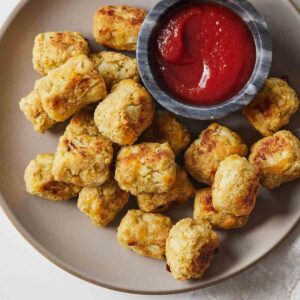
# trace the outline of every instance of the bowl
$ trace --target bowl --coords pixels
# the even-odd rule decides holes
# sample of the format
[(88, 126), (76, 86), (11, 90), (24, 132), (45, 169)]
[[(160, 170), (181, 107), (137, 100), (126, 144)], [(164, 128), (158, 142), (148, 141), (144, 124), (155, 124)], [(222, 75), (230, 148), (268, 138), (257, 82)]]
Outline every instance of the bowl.
[(206, 120), (219, 119), (233, 112), (241, 109), (250, 102), (260, 89), (267, 78), (271, 67), (272, 57), (272, 48), (271, 37), (266, 23), (264, 19), (251, 3), (245, 0), (207, 0), (189, 1), (192, 3), (213, 3), (222, 5), (228, 8), (237, 14), (246, 23), (249, 28), (254, 40), (256, 53), (256, 59), (254, 69), (250, 78), (244, 87), (235, 95), (224, 102), (208, 106), (198, 106), (191, 104), (181, 102), (176, 96), (170, 95), (166, 89), (161, 85), (154, 70), (152, 44), (154, 33), (165, 16), (175, 9), (187, 3), (187, 1), (181, 0), (164, 0), (157, 3), (148, 14), (141, 28), (138, 40), (137, 53), (137, 60), (142, 81), (155, 100), (165, 108), (177, 115), (193, 119)]

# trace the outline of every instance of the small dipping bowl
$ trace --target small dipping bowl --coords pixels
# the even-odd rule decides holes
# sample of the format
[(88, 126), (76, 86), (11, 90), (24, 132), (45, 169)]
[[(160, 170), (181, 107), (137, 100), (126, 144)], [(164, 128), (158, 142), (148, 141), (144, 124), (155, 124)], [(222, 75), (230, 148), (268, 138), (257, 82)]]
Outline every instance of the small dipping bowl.
[[(142, 26), (139, 35), (137, 49), (137, 60), (142, 81), (155, 100), (160, 103), (163, 107), (177, 115), (189, 118), (201, 120), (209, 120), (222, 118), (233, 112), (241, 109), (248, 104), (258, 92), (269, 75), (272, 59), (272, 46), (270, 34), (265, 21), (258, 11), (247, 0), (201, 0), (195, 1), (173, 0), (164, 0), (157, 3), (149, 13)], [(155, 34), (157, 29), (166, 15), (180, 7), (189, 3), (193, 4), (212, 3), (222, 5), (234, 12), (246, 23), (254, 39), (256, 55), (255, 65), (251, 76), (247, 83), (237, 94), (221, 103), (205, 106), (189, 104), (170, 94), (167, 88), (163, 86), (159, 77), (155, 69), (156, 68), (154, 58), (153, 49)]]

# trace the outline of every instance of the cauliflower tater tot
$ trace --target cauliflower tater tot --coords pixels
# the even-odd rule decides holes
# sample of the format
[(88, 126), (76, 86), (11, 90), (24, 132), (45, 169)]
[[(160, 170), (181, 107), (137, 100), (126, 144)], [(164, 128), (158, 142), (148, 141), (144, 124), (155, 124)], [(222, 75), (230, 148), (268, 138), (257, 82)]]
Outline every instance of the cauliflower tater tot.
[(165, 246), (167, 237), (172, 226), (172, 223), (169, 217), (159, 214), (145, 213), (138, 210), (129, 210), (122, 220), (117, 231), (117, 236), (118, 240), (121, 245), (134, 251), (140, 255), (146, 256), (158, 259), (165, 259)]
[(152, 125), (142, 134), (142, 140), (148, 142), (157, 142), (161, 143), (164, 142), (168, 142), (176, 155), (178, 155), (181, 151), (185, 150), (190, 143), (191, 142), (191, 138), (190, 134), (188, 130), (184, 125), (177, 121), (173, 115), (166, 111), (158, 110), (155, 114)]
[(96, 69), (98, 70), (100, 74), (103, 78), (105, 82), (107, 90), (110, 90), (113, 86), (119, 82), (124, 79), (131, 79), (137, 82), (139, 81), (139, 76), (137, 64), (136, 59), (125, 55), (120, 53), (107, 51), (101, 51), (101, 52), (94, 54), (89, 55), (91, 61), (95, 64)]
[(259, 186), (259, 177), (257, 169), (249, 163), (246, 158), (235, 155), (231, 155), (221, 162), (216, 172), (212, 187), (212, 202), (217, 211), (219, 211), (237, 216), (246, 216), (250, 214), (255, 205)]
[(176, 223), (170, 231), (166, 244), (166, 251), (167, 265), (175, 279), (180, 280), (185, 280), (193, 278), (201, 278), (208, 267), (219, 245), (219, 236), (211, 229), (210, 224), (204, 221), (197, 222), (191, 218), (185, 218)]
[(299, 101), (295, 92), (288, 84), (286, 81), (276, 78), (267, 79), (262, 89), (250, 104), (244, 108), (243, 113), (251, 123), (263, 136), (267, 136), (271, 135), (282, 127), (288, 124), (291, 117), (298, 109), (299, 105)]
[(25, 97), (21, 99), (19, 105), (21, 110), (25, 115), (25, 116), (32, 124), (36, 132), (43, 133), (48, 129), (54, 126), (57, 122), (49, 117), (47, 113), (44, 110), (42, 106), (41, 100), (40, 98), (35, 91), (33, 91), (30, 93)]
[(227, 128), (216, 123), (212, 123), (207, 129), (201, 132), (198, 139), (195, 140), (185, 152), (185, 168), (196, 180), (211, 185), (220, 162), (230, 155), (235, 154), (242, 156), (246, 156), (247, 152), (247, 147), (244, 143), (239, 135)]
[(212, 201), (212, 196), (210, 188), (205, 188), (196, 192), (195, 200), (194, 205), (194, 209), (193, 218), (198, 221), (205, 220), (209, 222), (213, 226), (218, 228), (227, 229), (242, 228), (246, 223), (249, 216), (237, 216), (219, 211), (214, 208)]
[(185, 202), (194, 196), (194, 188), (188, 177), (187, 173), (179, 166), (177, 164), (176, 171), (176, 180), (169, 192), (163, 193), (157, 194), (159, 193), (143, 193), (137, 195), (137, 202), (140, 209), (146, 212), (162, 212), (166, 210), (176, 204), (180, 204)]
[(48, 75), (36, 81), (35, 86), (35, 90), (38, 94), (41, 100), (43, 108), (50, 118), (54, 119), (56, 121), (64, 121), (87, 105), (102, 100), (106, 95), (106, 90), (105, 83), (98, 71), (94, 68), (94, 64), (90, 61), (86, 55), (78, 55), (78, 56), (70, 58), (66, 63), (48, 73)]
[(151, 95), (138, 83), (130, 79), (126, 79), (121, 81), (113, 87), (110, 94), (97, 107), (94, 115), (95, 121), (99, 131), (113, 142), (122, 145), (130, 145), (134, 143), (142, 132), (148, 127), (149, 127), (152, 121), (154, 113), (154, 106)]
[(105, 226), (110, 223), (126, 204), (129, 198), (129, 194), (119, 188), (115, 180), (111, 179), (106, 182), (102, 185), (98, 187), (85, 187), (80, 191), (77, 206), (85, 215), (89, 217), (94, 224), (98, 226)]
[(260, 175), (261, 184), (267, 188), (272, 189), (278, 187), (283, 183), (294, 180), (300, 177), (300, 140), (290, 132), (285, 130), (277, 132), (271, 136), (261, 139), (252, 146), (249, 158), (250, 163), (256, 167), (259, 171)]
[(35, 70), (42, 75), (47, 75), (49, 71), (58, 67), (65, 63), (69, 58), (82, 54), (88, 55), (89, 51), (88, 43), (82, 35), (78, 32), (66, 32), (48, 32), (42, 33), (37, 35), (34, 42), (33, 55), (33, 65)]
[(39, 154), (36, 158), (31, 161), (30, 162), (25, 171), (24, 179), (26, 187), (26, 191), (31, 194), (36, 195), (49, 200), (56, 201), (60, 201), (67, 200), (78, 195), (81, 188), (72, 184), (69, 184), (58, 181), (55, 180), (52, 171), (52, 167), (54, 159), (54, 154)]
[(118, 153), (116, 165), (115, 178), (122, 189), (130, 192), (131, 194), (136, 195), (143, 193), (164, 193), (169, 191), (175, 182), (176, 178), (176, 169), (175, 156), (168, 143), (161, 144), (155, 143), (144, 143), (131, 146), (123, 147)]
[(136, 49), (137, 41), (140, 28), (146, 16), (147, 12), (143, 9), (122, 5), (118, 6), (114, 6), (110, 5), (101, 7), (97, 10), (94, 16), (93, 33), (95, 38), (98, 43), (107, 47), (117, 50), (135, 51)]
[(56, 179), (62, 181), (75, 184), (79, 186), (87, 186), (94, 187), (103, 184), (109, 177), (109, 167), (113, 157), (113, 150), (112, 143), (98, 132), (93, 120), (93, 113), (85, 110), (78, 113), (71, 119), (70, 123), (66, 128), (64, 135), (60, 138), (58, 147), (55, 156), (53, 167), (53, 173)]

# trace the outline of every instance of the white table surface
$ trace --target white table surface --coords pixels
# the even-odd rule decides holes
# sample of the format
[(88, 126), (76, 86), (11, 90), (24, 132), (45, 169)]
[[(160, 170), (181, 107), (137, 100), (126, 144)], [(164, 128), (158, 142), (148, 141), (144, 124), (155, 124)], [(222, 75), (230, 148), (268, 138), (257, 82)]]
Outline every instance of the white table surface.
[[(266, 257), (248, 270), (233, 278), (215, 286), (192, 293), (187, 293), (179, 295), (163, 296), (146, 296), (125, 294), (98, 287), (83, 281), (58, 268), (37, 252), (14, 228), (0, 208), (0, 300), (11, 300), (26, 299), (35, 300), (70, 299), (74, 300), (81, 299), (87, 300), (96, 299), (111, 299), (115, 300), (124, 299), (147, 299), (151, 298), (158, 299), (225, 299), (252, 300), (269, 299), (282, 300), (287, 299), (300, 300), (300, 226), (293, 231), (286, 240)], [(0, 0), (0, 25), (1, 26), (19, 0)]]

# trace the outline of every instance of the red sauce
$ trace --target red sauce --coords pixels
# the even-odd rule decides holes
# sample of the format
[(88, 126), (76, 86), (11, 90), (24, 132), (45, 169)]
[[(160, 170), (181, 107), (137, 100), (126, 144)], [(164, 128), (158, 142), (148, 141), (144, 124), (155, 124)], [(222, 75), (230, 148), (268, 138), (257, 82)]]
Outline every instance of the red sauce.
[(245, 85), (251, 76), (254, 68), (256, 56), (254, 39), (248, 27), (239, 16), (224, 6), (207, 3), (202, 4), (191, 4), (180, 8), (166, 17), (158, 30), (155, 42), (155, 57), (158, 64), (158, 74), (169, 91), (182, 101), (197, 105), (211, 105), (225, 101), (239, 92)]

